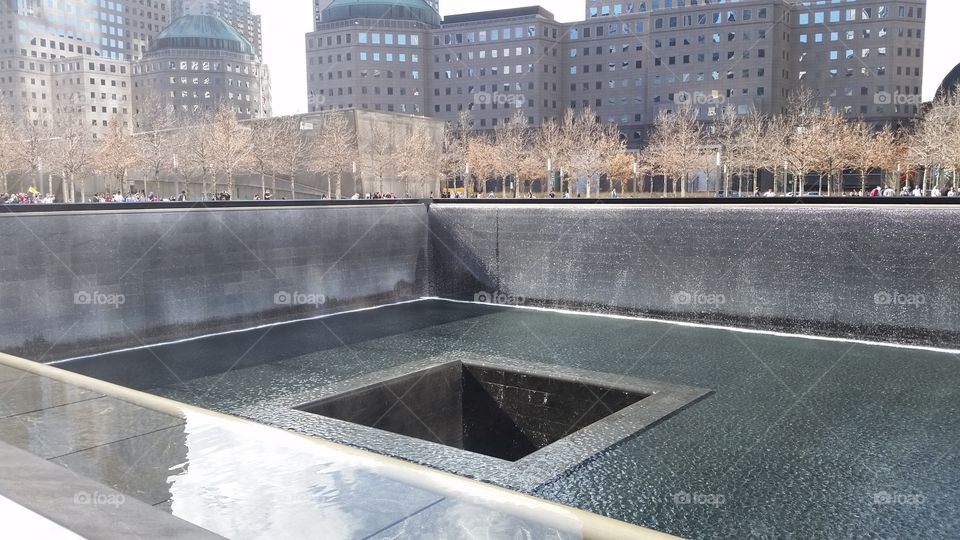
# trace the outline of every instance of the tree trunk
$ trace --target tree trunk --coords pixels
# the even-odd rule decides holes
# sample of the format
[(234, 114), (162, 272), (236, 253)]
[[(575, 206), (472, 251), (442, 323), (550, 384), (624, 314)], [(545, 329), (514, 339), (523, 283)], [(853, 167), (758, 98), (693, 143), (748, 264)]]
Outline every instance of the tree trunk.
[(272, 196), (276, 194), (276, 174), (274, 173), (272, 174), (271, 175), (271, 182), (272, 180), (271, 187)]
[(85, 203), (86, 201), (85, 184), (85, 180), (81, 177), (80, 183), (80, 187), (81, 203)]
[(342, 173), (338, 170), (336, 174), (336, 199), (342, 199)]
[(327, 180), (327, 195), (328, 199), (333, 197), (332, 184), (332, 179), (330, 174), (326, 174)]
[(265, 196), (266, 187), (265, 186), (265, 174), (262, 170), (261, 173), (261, 198), (262, 200)]
[(5, 171), (0, 172), (0, 193), (8, 193), (8, 184), (7, 175)]

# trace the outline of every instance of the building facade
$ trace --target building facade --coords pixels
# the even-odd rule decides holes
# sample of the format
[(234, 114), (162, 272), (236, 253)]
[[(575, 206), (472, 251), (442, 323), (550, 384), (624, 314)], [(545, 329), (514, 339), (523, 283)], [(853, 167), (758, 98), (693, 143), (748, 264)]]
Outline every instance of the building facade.
[[(0, 112), (50, 125), (55, 115), (67, 106), (84, 111), (82, 121), (94, 138), (103, 137), (112, 121), (133, 127), (134, 72), (142, 69), (141, 61), (152, 54), (154, 66), (163, 55), (167, 66), (173, 65), (171, 55), (177, 56), (175, 73), (166, 73), (166, 81), (172, 86), (175, 74), (178, 85), (185, 73), (178, 68), (185, 59), (191, 68), (198, 49), (177, 49), (168, 43), (155, 48), (155, 39), (172, 23), (170, 0), (0, 0)], [(249, 2), (223, 0), (208, 9), (222, 9), (236, 19), (242, 33), (249, 33), (255, 41), (242, 38), (249, 50), (241, 53), (228, 49), (217, 51), (217, 43), (205, 48), (199, 66), (218, 64), (225, 72), (210, 76), (210, 85), (223, 84), (225, 89), (210, 91), (228, 102), (233, 92), (237, 111), (244, 117), (259, 117), (270, 114), (270, 71), (259, 61), (260, 18), (249, 13)], [(179, 6), (194, 0), (174, 0), (180, 9), (195, 9)], [(204, 99), (208, 91), (198, 89), (197, 95)], [(165, 97), (170, 95), (171, 88), (163, 88)], [(194, 76), (187, 80), (192, 85)]]
[(171, 106), (184, 118), (200, 120), (225, 105), (233, 110), (240, 119), (264, 118), (271, 115), (269, 74), (255, 53), (254, 47), (248, 40), (221, 18), (207, 15), (186, 15), (177, 19), (156, 37), (150, 49), (134, 67), (133, 79), (134, 97), (134, 114), (144, 107)]
[(114, 118), (129, 123), (131, 88), (130, 82), (131, 62), (141, 58), (152, 39), (170, 22), (168, 0), (120, 0), (105, 2), (82, 0), (51, 2), (39, 0), (0, 0), (0, 96), (4, 113), (31, 116), (35, 122), (47, 122), (65, 103), (82, 104), (85, 125), (89, 126), (92, 136), (101, 136)]
[(586, 0), (584, 21), (559, 24), (547, 10), (537, 7), (454, 15), (440, 20), (433, 5), (422, 0), (388, 2), (369, 0), (332, 0), (321, 12), (314, 31), (306, 36), (309, 111), (355, 108), (423, 114), (453, 121), (461, 111), (470, 111), (479, 129), (489, 129), (508, 119), (516, 107), (523, 109), (531, 126), (562, 115), (565, 109), (591, 107), (601, 119), (620, 125), (632, 145), (639, 145), (657, 115), (687, 102), (696, 107), (702, 120), (708, 121), (724, 106), (734, 106), (742, 115), (755, 108), (764, 113), (781, 112), (789, 95), (802, 86), (811, 88), (843, 114), (876, 122), (900, 122), (914, 117), (920, 102), (926, 0), (856, 0), (844, 2), (784, 2), (777, 0), (656, 0), (625, 2)]

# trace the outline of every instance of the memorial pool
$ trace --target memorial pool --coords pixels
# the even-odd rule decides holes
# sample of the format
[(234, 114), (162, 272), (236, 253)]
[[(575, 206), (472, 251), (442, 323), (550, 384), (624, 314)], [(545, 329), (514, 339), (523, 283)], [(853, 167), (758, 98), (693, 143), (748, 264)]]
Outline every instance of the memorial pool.
[[(59, 362), (55, 366), (199, 406), (280, 426), (284, 420), (264, 412), (288, 407), (293, 397), (368, 374), (434, 358), (460, 354), (590, 371), (711, 390), (710, 394), (532, 490), (538, 496), (661, 531), (689, 537), (951, 537), (960, 532), (960, 448), (960, 357), (950, 351), (789, 336), (629, 318), (427, 299), (348, 313)], [(420, 454), (388, 444), (377, 451), (456, 472), (456, 458), (419, 446)], [(335, 431), (325, 434), (335, 440), (344, 435)]]

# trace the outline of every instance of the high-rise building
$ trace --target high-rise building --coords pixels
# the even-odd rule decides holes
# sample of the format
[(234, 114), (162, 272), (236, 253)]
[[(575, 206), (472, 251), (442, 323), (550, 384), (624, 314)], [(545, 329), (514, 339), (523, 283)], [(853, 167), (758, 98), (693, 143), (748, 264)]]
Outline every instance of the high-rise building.
[(713, 2), (585, 0), (585, 21), (561, 23), (539, 6), (449, 16), (441, 20), (434, 4), (423, 0), (319, 0), (314, 7), (321, 10), (313, 32), (306, 35), (309, 110), (348, 108), (406, 112), (454, 120), (461, 111), (471, 111), (476, 127), (490, 129), (511, 117), (514, 109), (522, 106), (532, 126), (562, 115), (566, 109), (591, 107), (601, 119), (618, 124), (632, 145), (639, 145), (658, 114), (686, 102), (696, 107), (702, 120), (709, 121), (725, 105), (745, 114), (754, 108), (765, 113), (781, 112), (790, 93), (805, 85), (845, 115), (878, 122), (907, 120), (916, 114), (921, 90), (926, 0), (860, 0), (845, 2), (784, 2), (780, 0), (733, 0)]
[(134, 89), (133, 104), (135, 115), (146, 107), (171, 106), (184, 118), (202, 120), (204, 113), (211, 114), (224, 105), (234, 110), (240, 119), (262, 118), (270, 116), (271, 104), (269, 74), (255, 53), (253, 45), (222, 18), (206, 15), (185, 15), (177, 19), (159, 34), (143, 58), (135, 64), (132, 80)]
[(251, 12), (249, 0), (171, 0), (172, 14), (173, 19), (186, 15), (206, 15), (217, 16), (228, 22), (232, 27), (238, 31), (254, 46), (256, 54), (262, 56), (262, 25), (261, 16)]
[(35, 121), (44, 122), (66, 102), (74, 104), (82, 102), (85, 113), (84, 122), (95, 136), (104, 132), (109, 121), (114, 117), (129, 118), (130, 79), (131, 62), (141, 57), (152, 39), (170, 22), (168, 0), (118, 0), (98, 2), (83, 0), (49, 2), (42, 0), (0, 0), (0, 95), (6, 113), (34, 115)]

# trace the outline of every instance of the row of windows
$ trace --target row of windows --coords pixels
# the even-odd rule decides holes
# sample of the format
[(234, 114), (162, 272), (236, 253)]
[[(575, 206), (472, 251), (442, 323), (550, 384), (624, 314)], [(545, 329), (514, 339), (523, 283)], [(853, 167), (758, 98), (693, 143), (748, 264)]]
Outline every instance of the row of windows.
[[(359, 32), (357, 41), (361, 44), (366, 44), (368, 43), (378, 45), (380, 44), (406, 46), (404, 45), (418, 46), (420, 42), (419, 35), (414, 34), (406, 35), (408, 34), (376, 33)], [(350, 34), (347, 34), (347, 38), (346, 42), (350, 43)]]
[(138, 74), (150, 73), (162, 71), (189, 71), (196, 72), (201, 71), (208, 72), (219, 72), (224, 66), (227, 73), (232, 73), (257, 76), (257, 67), (244, 63), (222, 63), (218, 61), (199, 61), (201, 60), (187, 61), (167, 61), (165, 70), (163, 62), (142, 63), (134, 67), (134, 72)]
[[(219, 78), (203, 77), (169, 77), (169, 85), (214, 85), (218, 86), (223, 84), (223, 79)], [(251, 81), (236, 80), (229, 77), (226, 81), (226, 86), (230, 87), (234, 86), (244, 88), (251, 88)], [(142, 86), (146, 86), (145, 82)]]
[[(628, 2), (625, 4), (617, 4), (597, 6), (591, 6), (588, 10), (588, 16), (592, 18), (600, 16), (620, 15), (634, 13), (642, 13), (648, 11), (648, 3), (651, 11), (660, 10), (661, 6), (665, 8), (682, 7), (686, 6), (686, 0), (661, 0), (654, 0), (646, 1), (642, 0), (635, 2)], [(717, 4), (738, 2), (740, 0), (689, 0), (690, 6)], [(598, 0), (592, 0), (593, 4)]]
[[(344, 71), (328, 72), (325, 77), (323, 73), (313, 74), (310, 75), (310, 80), (341, 80), (345, 78), (349, 79), (353, 77), (352, 69)], [(394, 70), (387, 70), (373, 69), (375, 70), (362, 69), (360, 72), (360, 78), (379, 78), (383, 77), (389, 79), (394, 78)], [(419, 70), (410, 71), (410, 78), (417, 81), (421, 78)], [(407, 71), (401, 70), (397, 72), (399, 79), (407, 79)]]
[(249, 94), (229, 92), (226, 94), (216, 93), (209, 91), (188, 91), (186, 90), (180, 91), (170, 90), (169, 97), (173, 99), (194, 99), (215, 100), (219, 101), (224, 99), (250, 102), (251, 98)]
[[(530, 25), (525, 28), (521, 26), (479, 31), (472, 31), (463, 33), (443, 34), (443, 45), (457, 45), (498, 41), (504, 40), (537, 38), (536, 25)], [(441, 43), (441, 36), (438, 35), (434, 37), (434, 45), (438, 47)], [(544, 37), (549, 37), (549, 29), (544, 27)], [(553, 28), (553, 39), (558, 38), (557, 30)]]
[[(890, 15), (890, 11), (887, 6), (865, 6), (859, 9), (855, 8), (838, 9), (826, 11), (806, 12), (797, 13), (797, 24), (802, 25), (847, 22), (860, 21), (876, 19), (887, 19)], [(899, 6), (898, 13), (900, 17), (923, 18), (923, 8)]]

